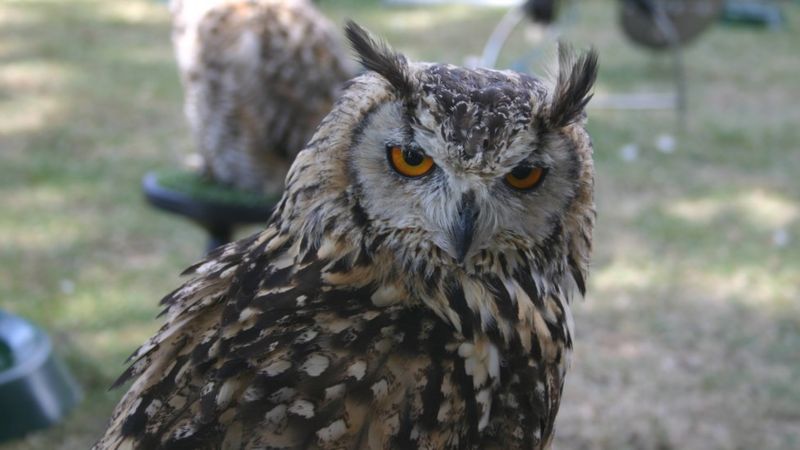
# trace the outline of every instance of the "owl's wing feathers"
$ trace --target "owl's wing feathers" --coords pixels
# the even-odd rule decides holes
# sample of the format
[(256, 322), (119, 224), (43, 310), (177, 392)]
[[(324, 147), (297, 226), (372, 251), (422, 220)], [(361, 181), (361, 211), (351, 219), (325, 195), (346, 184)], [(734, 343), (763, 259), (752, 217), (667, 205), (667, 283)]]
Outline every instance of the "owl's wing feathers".
[[(476, 447), (538, 448), (551, 433), (563, 375), (555, 367), (531, 362), (531, 351), (500, 360), (497, 350), (485, 336), (466, 341), (452, 326), (409, 297), (401, 287), (377, 285), (371, 268), (382, 266), (377, 261), (361, 266), (355, 257), (348, 262), (319, 257), (328, 250), (305, 249), (270, 227), (266, 231), (222, 248), (188, 271), (196, 277), (164, 299), (167, 324), (132, 357), (133, 363), (117, 383), (136, 380), (115, 411), (109, 429), (96, 449), (147, 448), (472, 448)], [(518, 424), (531, 424), (525, 431)]]
[[(291, 448), (336, 441), (389, 449), (391, 437), (410, 439), (411, 406), (422, 407), (424, 394), (434, 397), (439, 405), (449, 392), (424, 393), (430, 357), (419, 351), (413, 339), (402, 339), (398, 324), (435, 336), (443, 344), (450, 330), (414, 308), (377, 308), (370, 300), (375, 286), (326, 286), (322, 280), (335, 269), (330, 262), (311, 257), (302, 265), (289, 264), (298, 247), (284, 241), (271, 229), (244, 242), (232, 244), (190, 270), (197, 277), (165, 298), (167, 325), (134, 355), (134, 363), (118, 382), (138, 378), (112, 418), (112, 426), (97, 448), (193, 448), (252, 447)], [(429, 406), (426, 419), (436, 418)]]

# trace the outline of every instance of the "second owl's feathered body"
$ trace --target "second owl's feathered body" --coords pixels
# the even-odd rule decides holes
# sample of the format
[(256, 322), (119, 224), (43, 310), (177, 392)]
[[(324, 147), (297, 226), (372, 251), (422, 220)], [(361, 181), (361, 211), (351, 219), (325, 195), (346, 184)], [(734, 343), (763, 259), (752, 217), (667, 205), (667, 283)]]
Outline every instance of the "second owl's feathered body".
[(594, 219), (592, 147), (584, 128), (583, 109), (597, 69), (593, 53), (575, 61), (563, 50), (560, 74), (552, 92), (535, 78), (513, 73), (414, 63), (371, 41), (361, 29), (352, 24), (347, 32), (369, 73), (354, 80), (291, 169), (285, 193), (266, 231), (219, 249), (188, 271), (194, 278), (164, 299), (166, 325), (132, 357), (133, 365), (118, 381), (136, 380), (118, 406), (98, 449), (256, 448), (391, 449), (539, 449), (549, 447), (573, 342), (569, 300), (574, 290), (583, 291), (588, 268)]
[(173, 41), (185, 94), (185, 112), (197, 146), (203, 158), (204, 170), (213, 180), (239, 188), (279, 195), (288, 169), (294, 157), (304, 146), (321, 120), (329, 111), (344, 82), (354, 74), (332, 24), (308, 0), (172, 0)]

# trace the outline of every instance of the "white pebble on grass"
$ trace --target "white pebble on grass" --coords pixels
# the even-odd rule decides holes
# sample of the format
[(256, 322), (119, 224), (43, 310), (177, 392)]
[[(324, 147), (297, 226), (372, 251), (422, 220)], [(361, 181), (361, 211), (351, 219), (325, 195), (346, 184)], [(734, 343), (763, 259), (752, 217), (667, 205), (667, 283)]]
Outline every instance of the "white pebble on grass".
[(74, 293), (75, 291), (75, 282), (71, 280), (67, 279), (62, 279), (59, 283), (59, 287), (62, 294), (66, 295), (70, 295)]
[(791, 237), (788, 232), (785, 228), (781, 228), (774, 231), (772, 238), (774, 247), (783, 248), (787, 246), (791, 242)]
[(675, 151), (677, 142), (674, 136), (667, 134), (662, 134), (657, 137), (656, 142), (656, 146), (658, 150), (662, 153), (666, 154), (670, 154)]
[(639, 153), (639, 146), (633, 143), (631, 143), (624, 146), (620, 149), (620, 156), (624, 162), (632, 162), (638, 159)]

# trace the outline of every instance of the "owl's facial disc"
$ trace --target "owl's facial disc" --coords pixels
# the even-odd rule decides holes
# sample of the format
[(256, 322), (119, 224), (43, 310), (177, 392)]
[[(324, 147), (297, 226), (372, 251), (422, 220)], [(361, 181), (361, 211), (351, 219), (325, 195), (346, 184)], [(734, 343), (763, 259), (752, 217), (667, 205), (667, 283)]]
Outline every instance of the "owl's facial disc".
[(388, 102), (375, 107), (362, 125), (348, 156), (351, 173), (364, 209), (376, 228), (404, 231), (401, 235), (416, 242), (404, 242), (405, 247), (437, 247), (455, 263), (466, 266), (471, 264), (471, 258), (482, 251), (514, 251), (511, 241), (530, 247), (546, 238), (575, 188), (574, 172), (575, 166), (574, 153), (566, 149), (557, 138), (546, 143), (537, 141), (539, 133), (524, 131), (501, 147), (467, 157), (440, 133), (426, 131), (432, 128), (424, 126), (425, 118), (410, 124), (407, 111), (401, 102)]

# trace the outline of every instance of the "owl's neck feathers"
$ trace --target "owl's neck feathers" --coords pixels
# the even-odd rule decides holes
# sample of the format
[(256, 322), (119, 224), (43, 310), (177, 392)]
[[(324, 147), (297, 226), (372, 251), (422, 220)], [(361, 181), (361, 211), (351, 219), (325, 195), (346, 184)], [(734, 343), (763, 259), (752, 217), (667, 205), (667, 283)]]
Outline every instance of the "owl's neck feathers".
[[(324, 264), (319, 277), (333, 289), (359, 289), (370, 285), (372, 306), (382, 307), (393, 306), (415, 307), (424, 306), (448, 323), (468, 341), (483, 335), (504, 348), (521, 345), (528, 353), (534, 348), (531, 339), (539, 340), (539, 348), (547, 347), (549, 341), (554, 340), (571, 345), (571, 336), (568, 301), (571, 294), (564, 287), (570, 278), (564, 244), (555, 235), (549, 245), (563, 250), (532, 250), (519, 252), (514, 250), (493, 252), (485, 251), (475, 256), (465, 268), (456, 264), (452, 257), (431, 244), (406, 249), (409, 230), (381, 230), (368, 221), (360, 223), (340, 217), (331, 217), (320, 222), (321, 235), (279, 236), (274, 238), (283, 248), (290, 239), (296, 243), (286, 250), (297, 263), (316, 261)], [(338, 200), (340, 209), (358, 210), (357, 199), (344, 197)]]
[[(540, 355), (543, 360), (566, 361), (561, 349), (568, 351), (571, 346), (571, 320), (568, 302), (571, 294), (569, 286), (573, 286), (562, 228), (557, 227), (542, 248), (520, 250), (520, 244), (509, 236), (497, 250), (478, 252), (463, 268), (449, 255), (431, 243), (413, 236), (414, 230), (388, 228), (370, 219), (361, 206), (358, 192), (351, 187), (333, 195), (314, 188), (320, 177), (290, 176), (287, 193), (278, 208), (271, 231), (265, 232), (266, 247), (281, 250), (268, 257), (296, 267), (299, 272), (313, 264), (326, 289), (366, 292), (374, 308), (426, 308), (448, 324), (468, 342), (488, 341), (507, 351)], [(299, 201), (304, 204), (288, 208), (289, 203)], [(292, 211), (309, 211), (301, 217)]]

